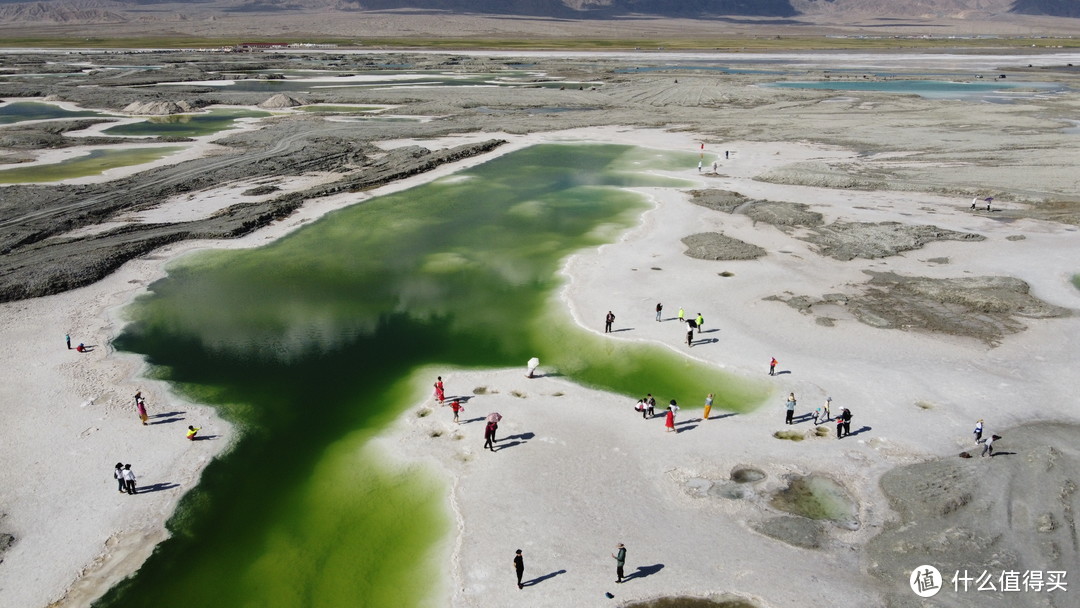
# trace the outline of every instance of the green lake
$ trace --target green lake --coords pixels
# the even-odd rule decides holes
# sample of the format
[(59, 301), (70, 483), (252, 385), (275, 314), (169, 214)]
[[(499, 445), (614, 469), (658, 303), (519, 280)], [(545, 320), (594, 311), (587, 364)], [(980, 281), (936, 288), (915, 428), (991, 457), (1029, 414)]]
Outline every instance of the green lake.
[(155, 117), (140, 122), (118, 125), (104, 130), (105, 135), (195, 137), (209, 135), (234, 127), (239, 118), (258, 118), (270, 116), (269, 112), (240, 109), (213, 109), (201, 114), (184, 114)]
[[(433, 374), (453, 368), (521, 368), (533, 356), (569, 379), (636, 398), (647, 392), (693, 402), (714, 391), (718, 408), (745, 411), (761, 403), (766, 388), (724, 374), (661, 346), (607, 338), (576, 326), (556, 295), (564, 281), (558, 271), (570, 253), (610, 242), (636, 223), (649, 202), (624, 187), (691, 187), (689, 182), (642, 173), (642, 167), (670, 169), (695, 167), (698, 156), (621, 145), (536, 145), (422, 186), (343, 209), (259, 249), (203, 252), (180, 259), (125, 312), (129, 324), (113, 343), (118, 349), (146, 355), (154, 377), (168, 380), (189, 398), (213, 405), (241, 430), (236, 446), (206, 469), (199, 486), (186, 496), (168, 525), (174, 537), (160, 545), (138, 573), (109, 592), (97, 605), (122, 608), (203, 605), (214, 607), (411, 607), (432, 601), (437, 581), (447, 581), (447, 556), (435, 548), (452, 533), (444, 480), (418, 469), (395, 470), (366, 443), (398, 415), (428, 397)], [(189, 422), (176, 422), (178, 436)]]
[(147, 147), (127, 149), (94, 149), (88, 154), (72, 158), (56, 163), (42, 165), (24, 166), (0, 171), (0, 184), (52, 182), (100, 174), (109, 169), (138, 165), (158, 160), (183, 149), (182, 145), (181, 146)]
[(109, 114), (95, 111), (85, 110), (74, 111), (64, 109), (54, 104), (34, 102), (14, 102), (0, 105), (0, 125), (11, 124), (19, 122), (35, 120), (60, 119), (86, 117), (116, 117)]

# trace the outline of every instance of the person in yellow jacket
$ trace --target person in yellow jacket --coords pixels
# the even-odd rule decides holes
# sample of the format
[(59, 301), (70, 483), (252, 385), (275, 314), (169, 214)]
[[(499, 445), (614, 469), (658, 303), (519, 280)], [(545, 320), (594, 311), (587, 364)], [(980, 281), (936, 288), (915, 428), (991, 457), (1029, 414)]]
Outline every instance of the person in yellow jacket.
[(194, 441), (197, 433), (201, 430), (201, 427), (194, 427), (189, 425), (188, 430), (186, 435), (187, 439)]
[(709, 393), (705, 400), (704, 411), (703, 416), (703, 420), (708, 420), (710, 415), (711, 407), (712, 409), (714, 395), (711, 393)]

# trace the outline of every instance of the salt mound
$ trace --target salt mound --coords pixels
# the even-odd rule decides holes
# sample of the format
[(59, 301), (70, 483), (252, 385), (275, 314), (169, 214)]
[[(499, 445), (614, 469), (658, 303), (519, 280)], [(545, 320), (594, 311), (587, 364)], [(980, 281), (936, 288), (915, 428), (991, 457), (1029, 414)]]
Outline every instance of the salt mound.
[(173, 102), (171, 101), (142, 101), (140, 102), (134, 102), (123, 108), (123, 112), (141, 115), (167, 115), (191, 112), (196, 109), (186, 101)]
[(306, 102), (297, 99), (281, 93), (279, 93), (258, 104), (258, 107), (270, 109), (277, 108), (286, 108), (306, 105)]

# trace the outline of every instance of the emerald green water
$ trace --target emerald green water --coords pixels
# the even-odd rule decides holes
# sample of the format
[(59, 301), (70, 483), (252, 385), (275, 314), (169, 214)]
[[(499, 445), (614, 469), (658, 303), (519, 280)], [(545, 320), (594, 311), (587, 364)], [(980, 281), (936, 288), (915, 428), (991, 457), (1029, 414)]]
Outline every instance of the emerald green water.
[(155, 161), (183, 149), (180, 145), (168, 147), (149, 147), (129, 149), (93, 149), (89, 154), (46, 165), (24, 166), (0, 171), (0, 184), (51, 182), (100, 174), (109, 169), (138, 165)]
[(417, 606), (431, 601), (432, 589), (416, 582), (445, 580), (447, 556), (432, 548), (451, 533), (444, 483), (417, 470), (395, 471), (366, 441), (399, 413), (427, 397), (433, 369), (519, 367), (533, 356), (573, 380), (637, 397), (646, 392), (696, 403), (706, 392), (716, 392), (718, 407), (745, 410), (758, 404), (765, 393), (665, 348), (610, 339), (576, 327), (557, 300), (558, 270), (569, 253), (611, 241), (636, 222), (647, 201), (620, 186), (687, 187), (686, 182), (639, 173), (640, 168), (693, 168), (698, 156), (609, 145), (544, 145), (525, 149), (427, 185), (344, 209), (268, 246), (253, 250), (207, 252), (182, 259), (127, 311), (131, 322), (114, 343), (119, 349), (145, 354), (157, 377), (169, 380), (192, 398), (216, 405), (223, 416), (241, 426), (241, 438), (227, 455), (211, 464), (169, 525), (175, 536), (160, 546), (136, 576), (109, 592), (99, 606), (188, 606), (195, 595), (201, 605), (228, 607), (255, 606)]
[(309, 105), (296, 108), (298, 110), (313, 113), (365, 113), (375, 111), (382, 108), (378, 106), (361, 106), (339, 105)]
[(113, 115), (89, 110), (75, 111), (66, 110), (53, 104), (33, 102), (14, 102), (0, 105), (0, 125), (11, 124), (24, 121), (67, 118), (88, 117), (108, 117)]
[(268, 112), (238, 109), (222, 109), (218, 108), (201, 114), (185, 114), (153, 117), (141, 122), (119, 125), (103, 130), (107, 135), (196, 137), (213, 134), (234, 127), (237, 119), (241, 118), (266, 117), (272, 115)]

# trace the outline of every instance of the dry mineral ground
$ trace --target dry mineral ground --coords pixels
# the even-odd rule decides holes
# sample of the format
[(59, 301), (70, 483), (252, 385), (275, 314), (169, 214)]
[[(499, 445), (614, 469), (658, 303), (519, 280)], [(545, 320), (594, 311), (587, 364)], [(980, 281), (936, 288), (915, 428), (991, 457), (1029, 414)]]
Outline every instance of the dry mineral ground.
[[(871, 80), (882, 69), (872, 56), (823, 55), (781, 75), (678, 67), (685, 59), (603, 54), (26, 52), (1, 56), (0, 104), (28, 99), (119, 112), (135, 103), (173, 102), (173, 108), (257, 107), (269, 95), (198, 84), (224, 75), (276, 69), (335, 69), (347, 73), (397, 65), (456, 73), (534, 72), (526, 87), (322, 89), (296, 96), (303, 102), (384, 107), (407, 121), (346, 121), (281, 106), (275, 116), (214, 136), (169, 142), (190, 147), (150, 166), (57, 183), (0, 186), (0, 329), (7, 345), (0, 370), (0, 605), (17, 607), (84, 606), (131, 573), (166, 533), (163, 523), (214, 452), (193, 456), (158, 439), (132, 438), (127, 402), (138, 388), (227, 430), (210, 410), (140, 376), (143, 363), (108, 346), (122, 324), (115, 312), (162, 273), (165, 261), (200, 247), (251, 247), (300, 227), (329, 210), (546, 140), (633, 143), (716, 155), (717, 167), (670, 173), (698, 184), (674, 195), (650, 193), (655, 205), (626, 236), (568, 260), (563, 301), (575, 321), (594, 330), (601, 313), (616, 306), (635, 328), (614, 338), (679, 345), (676, 323), (653, 323), (652, 305), (700, 307), (717, 334), (686, 352), (734, 375), (760, 380), (772, 355), (782, 361), (768, 403), (756, 412), (704, 422), (685, 410), (687, 426), (672, 435), (655, 425), (622, 428), (636, 417), (623, 397), (596, 393), (555, 378), (523, 383), (520, 370), (448, 375), (448, 382), (499, 389), (478, 399), (508, 416), (508, 433), (535, 433), (500, 462), (551, 471), (543, 481), (601, 509), (618, 502), (616, 530), (560, 520), (566, 495), (531, 485), (533, 476), (508, 476), (437, 416), (407, 414), (378, 443), (401, 457), (426, 461), (451, 478), (458, 537), (447, 542), (453, 560), (436, 604), (504, 607), (519, 598), (502, 583), (509, 557), (489, 550), (504, 539), (476, 524), (511, 514), (551, 529), (528, 540), (528, 555), (546, 552), (552, 570), (570, 570), (539, 585), (535, 606), (597, 606), (590, 559), (605, 559), (608, 548), (624, 539), (641, 575), (615, 600), (624, 606), (925, 606), (907, 587), (912, 568), (935, 563), (950, 577), (954, 570), (1070, 570), (1079, 563), (1080, 91), (1075, 55), (983, 55), (969, 60), (949, 58), (951, 77), (1031, 80), (1069, 87), (1062, 93), (1016, 97), (1010, 104), (858, 91), (799, 90), (759, 86), (778, 79), (823, 79), (843, 65), (845, 78)], [(100, 119), (47, 120), (0, 127), (0, 169), (56, 158), (58, 151), (117, 142), (100, 134)], [(103, 491), (92, 453), (109, 450), (149, 450), (142, 467), (180, 482), (122, 510), (92, 498)], [(935, 606), (1074, 607), (1075, 593), (941, 592)], [(853, 436), (837, 443), (832, 424), (810, 424), (809, 415), (828, 395), (856, 412)], [(942, 69), (940, 55), (889, 58), (894, 79)], [(975, 419), (1003, 437), (993, 458), (982, 458), (970, 434)], [(72, 363), (56, 338), (75, 330), (100, 348)], [(782, 395), (797, 392), (802, 404), (799, 425), (780, 425)], [(94, 64), (75, 77), (39, 78), (48, 71), (69, 71), (72, 63)], [(600, 546), (600, 557), (580, 558), (574, 546)], [(527, 398), (552, 405), (535, 414), (522, 407)], [(971, 200), (993, 197), (993, 210), (969, 208)], [(634, 525), (653, 516), (672, 530)], [(502, 490), (496, 506), (484, 490), (498, 483)], [(595, 463), (586, 474), (566, 463)]]

